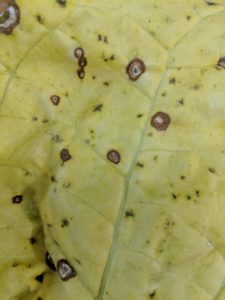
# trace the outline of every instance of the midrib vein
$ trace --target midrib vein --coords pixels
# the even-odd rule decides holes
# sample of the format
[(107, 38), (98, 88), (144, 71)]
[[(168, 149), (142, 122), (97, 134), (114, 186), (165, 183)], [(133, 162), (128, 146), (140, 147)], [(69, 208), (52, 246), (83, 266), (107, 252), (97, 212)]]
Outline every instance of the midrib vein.
[(151, 114), (152, 108), (156, 101), (158, 94), (167, 71), (168, 63), (165, 68), (160, 81), (156, 90), (155, 94), (151, 100), (150, 103), (147, 116), (142, 130), (140, 136), (139, 142), (135, 151), (126, 177), (124, 183), (124, 190), (119, 211), (113, 235), (112, 243), (105, 269), (103, 275), (98, 296), (94, 299), (99, 300), (103, 300), (103, 296), (104, 296), (109, 274), (111, 269), (112, 264), (115, 252), (116, 252), (118, 244), (119, 233), (121, 225), (125, 211), (128, 195), (130, 182), (133, 172), (134, 167), (138, 158), (144, 140), (144, 136), (148, 125), (149, 125), (149, 118)]

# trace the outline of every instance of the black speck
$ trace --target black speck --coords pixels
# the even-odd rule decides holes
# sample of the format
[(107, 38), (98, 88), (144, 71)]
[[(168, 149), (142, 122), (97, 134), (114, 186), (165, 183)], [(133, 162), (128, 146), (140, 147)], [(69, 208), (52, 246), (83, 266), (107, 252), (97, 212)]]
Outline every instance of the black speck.
[(36, 18), (39, 23), (42, 24), (44, 23), (44, 20), (42, 16), (41, 15), (37, 15)]
[(191, 196), (189, 195), (188, 195), (185, 197), (189, 200), (191, 200)]
[(109, 86), (109, 82), (105, 81), (107, 82), (103, 82), (104, 87), (105, 86)]
[(177, 199), (177, 195), (173, 193), (172, 194), (173, 199)]
[(180, 178), (181, 180), (185, 180), (187, 178), (185, 176), (181, 175)]
[(12, 265), (12, 267), (17, 267), (18, 265), (17, 261), (16, 263), (15, 261)]
[(188, 20), (192, 19), (191, 18), (191, 16), (189, 15), (185, 18)]
[(139, 162), (138, 161), (136, 165), (141, 168), (145, 167), (144, 166), (144, 164)]
[(208, 169), (210, 173), (211, 172), (213, 174), (217, 173), (216, 172), (214, 168), (209, 167)]
[(197, 189), (195, 193), (197, 197), (200, 197), (200, 191), (198, 190)]
[(98, 41), (101, 41), (102, 39), (102, 35), (100, 34), (98, 34)]
[(96, 78), (96, 76), (92, 76), (92, 79), (95, 80)]
[(56, 180), (55, 176), (51, 176), (50, 180), (51, 178), (51, 182), (53, 182), (53, 183), (58, 181)]
[(108, 39), (107, 36), (104, 36), (104, 41), (103, 39), (104, 43), (108, 43)]
[(12, 198), (12, 202), (15, 204), (17, 204), (21, 203), (23, 199), (23, 195), (17, 195)]
[(128, 217), (135, 217), (135, 214), (133, 210), (131, 209), (132, 210), (128, 210), (125, 212), (125, 216)]
[(67, 1), (68, 0), (56, 0), (59, 5), (63, 7), (66, 7)]
[(139, 118), (143, 117), (143, 114), (139, 114), (138, 113), (137, 118)]
[(114, 54), (110, 56), (110, 60), (115, 60), (115, 55)]
[(176, 84), (176, 79), (175, 78), (171, 78), (169, 81), (169, 84)]
[(217, 3), (206, 0), (205, 1), (209, 6), (213, 6), (217, 5)]
[(103, 104), (99, 104), (97, 105), (93, 108), (93, 112), (101, 112), (103, 107)]
[(47, 119), (43, 119), (42, 122), (44, 123), (48, 123), (50, 121)]
[(32, 119), (32, 121), (37, 121), (39, 119), (35, 116), (33, 116)]
[(37, 300), (43, 300), (43, 298), (39, 297), (38, 296)]
[(30, 238), (30, 242), (33, 246), (33, 244), (37, 243), (37, 239), (34, 237), (32, 237)]
[(153, 299), (155, 297), (156, 293), (156, 291), (154, 291), (149, 294), (150, 299)]
[(165, 97), (166, 95), (165, 91), (164, 93), (161, 94), (162, 97)]
[(69, 226), (69, 221), (67, 219), (63, 219), (61, 222), (61, 227), (65, 227)]
[(39, 275), (34, 278), (39, 282), (42, 283), (44, 279), (44, 273), (43, 273)]

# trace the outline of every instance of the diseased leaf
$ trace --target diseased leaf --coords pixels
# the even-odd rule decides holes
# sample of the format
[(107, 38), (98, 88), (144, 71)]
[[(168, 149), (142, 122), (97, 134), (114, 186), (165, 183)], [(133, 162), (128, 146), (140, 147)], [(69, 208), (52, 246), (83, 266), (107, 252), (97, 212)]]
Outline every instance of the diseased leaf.
[(184, 0), (180, 1), (152, 0), (86, 0), (48, 1), (0, 0), (0, 26), (10, 18), (11, 8), (18, 4), (21, 19), (6, 33), (0, 31), (0, 207), (0, 261), (0, 300), (47, 300), (75, 299), (84, 300), (184, 300), (224, 300), (225, 254), (224, 166), (225, 162), (224, 118), (225, 112), (224, 96), (225, 92), (224, 48), (225, 1)]

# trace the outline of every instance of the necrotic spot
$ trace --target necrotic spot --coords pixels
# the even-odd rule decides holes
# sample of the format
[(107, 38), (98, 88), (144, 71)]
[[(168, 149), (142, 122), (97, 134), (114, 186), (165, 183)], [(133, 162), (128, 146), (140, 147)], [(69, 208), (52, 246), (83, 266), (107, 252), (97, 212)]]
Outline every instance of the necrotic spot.
[(83, 68), (84, 67), (87, 65), (87, 59), (85, 57), (81, 57), (78, 62), (78, 65)]
[(162, 112), (158, 112), (152, 117), (151, 122), (151, 124), (155, 129), (159, 131), (163, 131), (167, 129), (170, 124), (171, 120), (169, 115), (166, 113)]
[(219, 66), (223, 68), (225, 68), (225, 57), (221, 57), (223, 58), (220, 58), (217, 64)]
[(22, 202), (23, 198), (23, 196), (21, 195), (17, 195), (12, 198), (12, 201), (14, 204), (18, 204)]
[(20, 19), (20, 10), (17, 4), (13, 1), (12, 0), (8, 1), (5, 0), (0, 2), (0, 33), (6, 34), (7, 35), (11, 34), (16, 25), (19, 23)]
[(114, 149), (110, 150), (109, 150), (107, 154), (107, 159), (115, 164), (118, 164), (119, 163), (121, 159), (120, 154), (117, 150), (112, 150)]
[(69, 152), (67, 148), (66, 150), (65, 148), (61, 150), (60, 155), (61, 158), (63, 162), (65, 162), (71, 159), (72, 157)]
[(52, 103), (57, 106), (58, 105), (60, 101), (60, 97), (56, 95), (52, 95), (50, 98)]
[(77, 273), (74, 269), (68, 262), (68, 261), (64, 259), (60, 259), (62, 260), (59, 260), (57, 266), (58, 272), (62, 280), (65, 281), (69, 280), (71, 278), (76, 276), (77, 274)]
[(84, 50), (80, 47), (76, 48), (74, 51), (74, 55), (78, 60), (82, 58), (83, 56), (84, 58)]
[(47, 265), (51, 270), (56, 271), (56, 268), (53, 261), (51, 256), (50, 256), (49, 252), (46, 252), (45, 259), (45, 261)]
[(80, 79), (84, 79), (85, 75), (85, 72), (83, 68), (81, 68), (77, 70), (77, 74)]
[(128, 65), (126, 69), (126, 71), (130, 80), (135, 81), (145, 72), (145, 65), (143, 61), (137, 58), (135, 59), (133, 59)]

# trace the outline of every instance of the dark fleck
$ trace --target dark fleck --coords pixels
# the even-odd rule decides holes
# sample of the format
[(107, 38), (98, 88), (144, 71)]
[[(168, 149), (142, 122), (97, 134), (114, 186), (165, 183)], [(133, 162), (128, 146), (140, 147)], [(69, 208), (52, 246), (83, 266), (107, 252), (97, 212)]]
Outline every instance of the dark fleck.
[(126, 71), (130, 80), (135, 81), (145, 72), (145, 65), (143, 61), (137, 58), (135, 58), (129, 63), (126, 69)]
[(186, 196), (188, 200), (191, 200), (191, 196), (189, 195)]
[(65, 148), (61, 150), (60, 155), (61, 158), (63, 162), (65, 162), (71, 159), (72, 157), (67, 149), (66, 150)]
[(101, 41), (102, 39), (102, 35), (100, 34), (98, 34), (98, 41)]
[(162, 112), (158, 112), (152, 117), (151, 122), (151, 124), (155, 129), (159, 131), (163, 131), (167, 129), (169, 126), (171, 121), (170, 116), (166, 113)]
[(52, 141), (56, 143), (59, 143), (63, 141), (63, 140), (60, 135), (57, 134), (52, 136)]
[(117, 150), (112, 150), (114, 149), (110, 150), (109, 150), (107, 154), (107, 159), (115, 164), (118, 164), (119, 163), (121, 159), (120, 154)]
[(193, 86), (194, 91), (195, 90), (198, 90), (199, 89), (199, 85), (197, 84)]
[(92, 79), (95, 80), (97, 78), (94, 76), (92, 76)]
[(56, 180), (55, 176), (51, 176), (50, 180), (51, 178), (51, 182), (53, 182), (53, 183), (58, 181)]
[(56, 95), (52, 95), (50, 98), (52, 103), (57, 106), (60, 102), (60, 97)]
[(81, 265), (81, 261), (79, 259), (75, 258), (75, 261), (80, 265)]
[(85, 57), (81, 57), (80, 59), (79, 57), (78, 64), (81, 68), (84, 68), (87, 64), (87, 59)]
[(16, 263), (15, 261), (12, 265), (12, 267), (17, 267), (18, 265), (17, 261)]
[(213, 6), (218, 5), (216, 3), (206, 0), (205, 1), (209, 6)]
[(69, 221), (67, 219), (63, 219), (61, 223), (61, 227), (65, 227), (69, 226)]
[(77, 74), (80, 79), (84, 79), (85, 75), (85, 72), (83, 68), (81, 66), (81, 68), (77, 70)]
[(173, 78), (169, 80), (169, 83), (172, 84), (176, 84), (176, 80), (177, 79)]
[(43, 24), (44, 23), (44, 19), (41, 17), (43, 16), (37, 15), (36, 18), (39, 23)]
[(67, 3), (67, 0), (56, 0), (59, 5), (63, 7), (65, 7)]
[(38, 296), (37, 300), (43, 300), (43, 298), (39, 297)]
[(34, 278), (39, 282), (42, 283), (44, 279), (44, 273), (43, 273), (39, 275)]
[(33, 244), (37, 243), (37, 239), (34, 237), (32, 237), (30, 238), (30, 242), (33, 246)]
[(181, 175), (180, 178), (181, 180), (185, 180), (187, 178), (185, 176)]
[(67, 260), (63, 259), (61, 259), (60, 261), (59, 259), (57, 266), (58, 272), (62, 280), (65, 281), (69, 280), (71, 278), (76, 276), (77, 274), (77, 273), (73, 267), (69, 264)]
[(176, 194), (172, 193), (172, 195), (173, 199), (177, 199), (177, 198)]
[(71, 186), (71, 182), (66, 182), (64, 183), (63, 183), (62, 187), (66, 188), (70, 188)]
[(158, 156), (154, 156), (153, 158), (155, 162), (156, 161), (158, 160)]
[(138, 113), (137, 118), (141, 118), (143, 115), (144, 114), (139, 114)]
[(220, 58), (217, 64), (219, 67), (225, 68), (225, 57), (221, 57), (223, 58)]
[(108, 43), (108, 39), (107, 36), (104, 36), (104, 43)]
[(125, 212), (125, 216), (128, 217), (135, 217), (135, 214), (133, 210), (131, 209), (132, 210), (128, 210)]
[(105, 86), (109, 86), (109, 82), (103, 82), (104, 87)]
[(156, 293), (155, 291), (151, 292), (149, 295), (150, 299), (153, 299), (155, 297)]
[(148, 240), (147, 239), (146, 244), (150, 244), (150, 241)]
[(12, 201), (14, 204), (18, 204), (22, 202), (23, 198), (23, 196), (21, 195), (17, 195), (12, 198)]
[(3, 1), (2, 0), (0, 10), (1, 8), (0, 14), (1, 12), (0, 21), (0, 33), (2, 33), (6, 35), (10, 35), (13, 31), (15, 27), (19, 24), (20, 20), (20, 11), (19, 6), (15, 3), (16, 2), (11, 0), (12, 1)]
[(47, 119), (43, 119), (42, 122), (44, 123), (48, 123), (50, 121)]
[(35, 116), (33, 116), (32, 119), (32, 121), (37, 121), (39, 119)]
[(163, 98), (164, 97), (166, 96), (166, 95), (165, 91), (164, 93), (161, 94)]
[(200, 191), (199, 190), (195, 190), (197, 191), (195, 192), (197, 197), (200, 197)]
[(177, 105), (184, 105), (184, 100), (183, 99), (179, 99), (176, 101)]
[(110, 60), (114, 60), (115, 59), (115, 55), (113, 55), (115, 54), (111, 55)]
[(208, 168), (209, 172), (212, 172), (210, 173), (215, 174), (216, 173), (214, 168), (210, 168), (212, 167)]
[(80, 47), (76, 48), (74, 51), (74, 55), (78, 60), (82, 58), (83, 56), (84, 58), (84, 50)]
[(187, 16), (186, 19), (189, 20), (191, 19), (191, 16)]
[(99, 104), (97, 105), (93, 108), (93, 112), (97, 112), (97, 111), (101, 112), (103, 107), (103, 104)]
[(144, 166), (144, 164), (139, 162), (137, 162), (137, 166), (141, 168), (145, 167)]
[(45, 261), (48, 267), (52, 270), (56, 271), (56, 268), (52, 259), (49, 253), (50, 252), (46, 252), (45, 259)]

